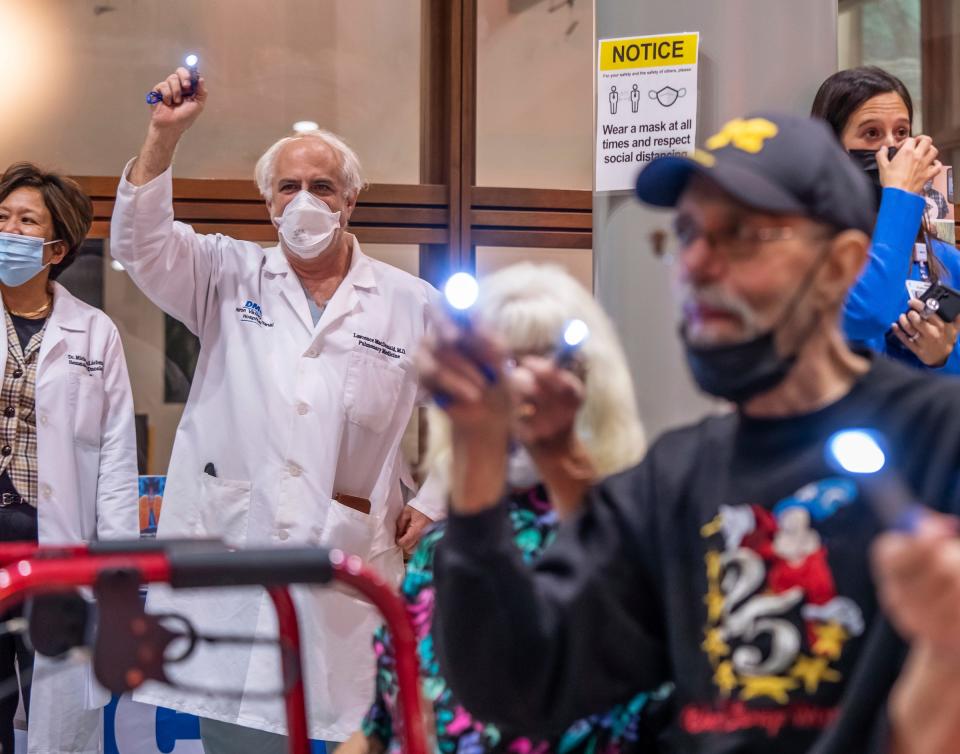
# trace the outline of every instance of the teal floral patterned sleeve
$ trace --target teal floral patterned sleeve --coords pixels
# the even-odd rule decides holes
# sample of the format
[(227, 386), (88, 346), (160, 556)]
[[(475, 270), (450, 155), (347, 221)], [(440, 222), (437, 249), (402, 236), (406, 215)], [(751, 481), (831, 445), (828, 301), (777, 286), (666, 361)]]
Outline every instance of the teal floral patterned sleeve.
[[(424, 697), (433, 706), (437, 752), (441, 754), (485, 754), (495, 749), (517, 754), (642, 754), (644, 715), (651, 695), (642, 694), (606, 713), (577, 722), (558, 738), (544, 741), (517, 737), (505, 741), (497, 727), (474, 719), (459, 703), (441, 675), (434, 650), (432, 624), (434, 603), (433, 566), (436, 547), (445, 532), (442, 521), (426, 533), (408, 564), (406, 576), (401, 588), (418, 640), (421, 680)], [(391, 639), (382, 626), (374, 635), (374, 649), (377, 660), (376, 697), (362, 724), (363, 734), (383, 742), (389, 754), (400, 754), (400, 742), (394, 736), (393, 721), (397, 708), (397, 681)], [(510, 502), (510, 516), (513, 526), (515, 543), (527, 562), (535, 559), (553, 539), (559, 522), (541, 486), (513, 496)], [(666, 691), (660, 691), (652, 697), (662, 698)]]
[(375, 692), (375, 700), (362, 720), (361, 729), (366, 738), (376, 738), (386, 746), (393, 738), (392, 718), (387, 704), (385, 695), (387, 691), (383, 684), (383, 677), (387, 673), (381, 674), (379, 666)]

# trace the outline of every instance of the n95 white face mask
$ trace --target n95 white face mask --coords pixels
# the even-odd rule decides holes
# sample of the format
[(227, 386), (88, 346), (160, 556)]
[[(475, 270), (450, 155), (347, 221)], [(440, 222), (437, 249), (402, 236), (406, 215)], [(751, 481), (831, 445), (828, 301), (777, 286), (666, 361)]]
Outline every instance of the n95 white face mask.
[(278, 227), (280, 237), (285, 247), (291, 252), (304, 259), (313, 259), (328, 249), (340, 225), (340, 211), (333, 212), (327, 204), (307, 191), (301, 190), (293, 200), (286, 206), (282, 215), (278, 218), (273, 218), (274, 224)]

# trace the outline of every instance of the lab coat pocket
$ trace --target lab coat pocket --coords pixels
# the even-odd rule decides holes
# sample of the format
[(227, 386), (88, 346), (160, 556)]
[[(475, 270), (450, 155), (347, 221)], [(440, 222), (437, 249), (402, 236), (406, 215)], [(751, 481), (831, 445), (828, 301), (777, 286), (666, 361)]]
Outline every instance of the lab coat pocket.
[(354, 509), (331, 499), (319, 544), (323, 547), (339, 549), (350, 555), (356, 555), (363, 559), (367, 558), (372, 547), (374, 532), (374, 521), (371, 515)]
[(389, 425), (397, 406), (406, 372), (401, 367), (378, 358), (355, 351), (350, 354), (345, 377), (344, 402), (348, 421), (375, 432), (384, 432)]
[(73, 416), (73, 430), (75, 440), (80, 444), (100, 448), (102, 432), (102, 416), (104, 397), (103, 383), (100, 378), (75, 374), (70, 376), (69, 393)]
[(222, 538), (228, 545), (236, 547), (244, 545), (247, 539), (247, 529), (252, 487), (251, 482), (223, 479), (202, 472), (199, 476), (199, 494), (198, 517), (195, 528), (196, 536)]

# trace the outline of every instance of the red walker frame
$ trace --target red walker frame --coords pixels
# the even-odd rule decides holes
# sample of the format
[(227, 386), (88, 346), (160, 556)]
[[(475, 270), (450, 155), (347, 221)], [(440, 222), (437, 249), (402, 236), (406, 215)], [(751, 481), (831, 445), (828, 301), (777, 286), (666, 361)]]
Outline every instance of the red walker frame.
[[(151, 542), (134, 541), (102, 543), (92, 546), (41, 546), (31, 543), (0, 543), (0, 607), (2, 613), (31, 596), (85, 586), (93, 586), (102, 573), (120, 570), (136, 571), (141, 584), (166, 583), (178, 587), (261, 585), (267, 589), (277, 612), (279, 638), (297, 664), (282, 662), (289, 747), (290, 754), (310, 754), (300, 643), (300, 635), (295, 606), (288, 589), (290, 583), (324, 583), (332, 578), (360, 592), (381, 612), (394, 643), (398, 681), (398, 704), (401, 715), (399, 734), (405, 754), (428, 754), (419, 680), (417, 642), (404, 602), (380, 577), (355, 556), (349, 556), (338, 550), (298, 549), (293, 548), (228, 551), (219, 543), (209, 543), (206, 551), (201, 544), (158, 540)], [(328, 578), (308, 575), (322, 557), (331, 572)], [(304, 561), (297, 574), (297, 555)], [(186, 545), (187, 549), (177, 553), (177, 545)], [(283, 560), (275, 566), (270, 562), (279, 557)]]

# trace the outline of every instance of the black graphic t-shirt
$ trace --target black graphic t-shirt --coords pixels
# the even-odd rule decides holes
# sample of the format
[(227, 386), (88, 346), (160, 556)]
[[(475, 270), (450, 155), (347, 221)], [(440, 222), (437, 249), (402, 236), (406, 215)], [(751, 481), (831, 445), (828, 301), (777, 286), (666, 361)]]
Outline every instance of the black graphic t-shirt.
[(904, 658), (906, 649), (880, 614), (869, 568), (869, 548), (880, 527), (854, 481), (836, 473), (825, 460), (825, 442), (837, 431), (853, 427), (877, 429), (888, 438), (891, 458), (923, 503), (942, 510), (960, 511), (960, 383), (913, 371), (884, 360), (877, 360), (846, 397), (817, 412), (788, 419), (756, 420), (734, 414), (664, 435), (641, 465), (604, 482), (592, 490), (580, 516), (564, 528), (533, 569), (525, 567), (511, 550), (506, 512), (500, 507), (475, 516), (452, 516), (437, 553), (436, 647), (450, 685), (473, 713), (525, 734), (544, 733), (670, 680), (677, 688), (663, 734), (663, 752), (833, 754), (871, 751), (881, 737), (884, 703)]

